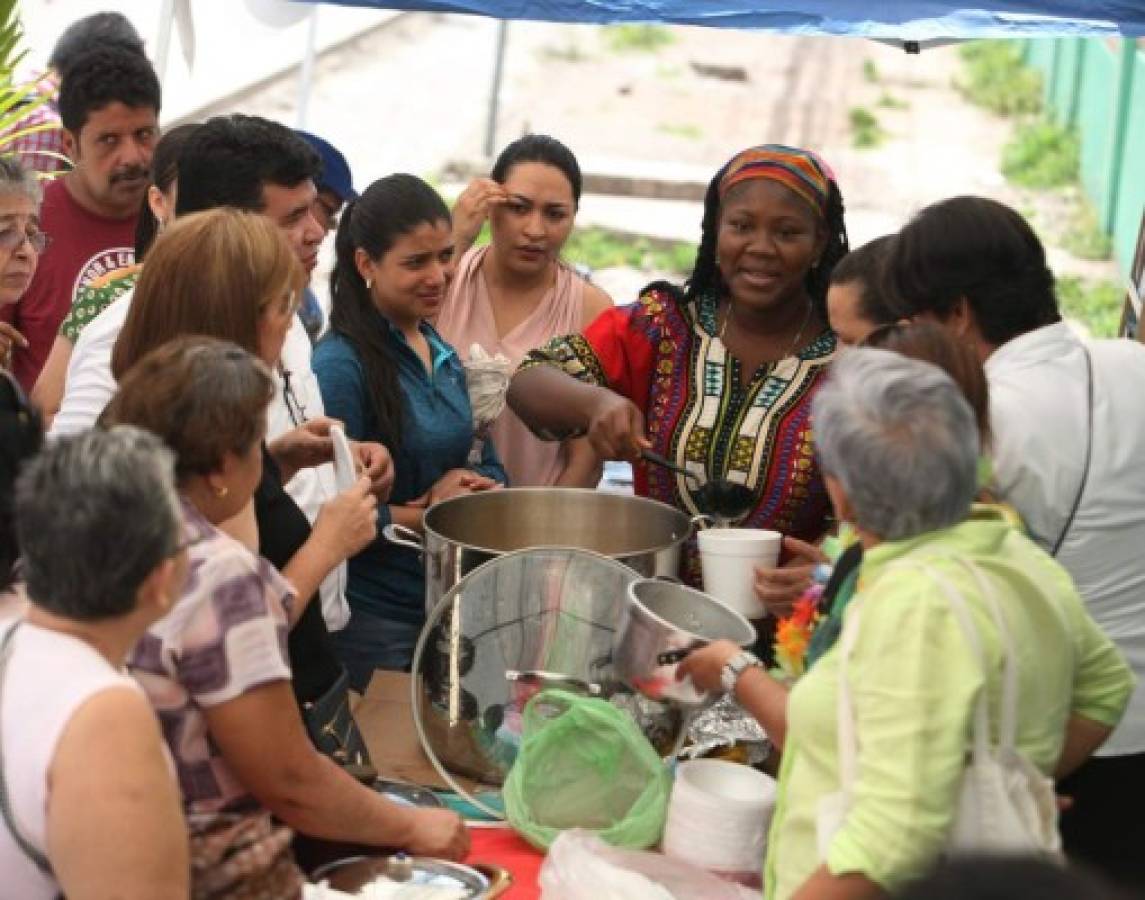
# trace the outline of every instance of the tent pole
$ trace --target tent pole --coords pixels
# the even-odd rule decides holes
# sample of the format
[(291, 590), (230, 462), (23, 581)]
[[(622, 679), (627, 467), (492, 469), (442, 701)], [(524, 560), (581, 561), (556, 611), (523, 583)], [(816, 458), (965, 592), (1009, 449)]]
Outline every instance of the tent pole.
[(498, 23), (497, 42), (493, 76), (491, 87), (485, 134), (484, 153), (487, 158), (492, 158), (496, 145), (496, 129), (506, 49), (508, 22), (501, 19)]
[(175, 0), (162, 0), (159, 16), (159, 29), (156, 44), (155, 69), (161, 85), (165, 80), (171, 37), (174, 24), (174, 11)]
[(308, 113), (308, 106), (313, 84), (315, 59), (316, 59), (318, 4), (315, 4), (309, 18), (305, 52), (301, 66), (299, 78), (296, 127), (305, 129)]

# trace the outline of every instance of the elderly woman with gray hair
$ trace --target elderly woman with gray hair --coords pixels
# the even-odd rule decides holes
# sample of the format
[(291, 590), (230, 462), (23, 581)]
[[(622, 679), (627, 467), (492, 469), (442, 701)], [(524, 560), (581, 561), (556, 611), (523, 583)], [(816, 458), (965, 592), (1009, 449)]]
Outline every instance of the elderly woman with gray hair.
[[(934, 366), (882, 350), (850, 350), (839, 359), (813, 406), (816, 446), (837, 517), (854, 525), (864, 548), (859, 590), (845, 612), (844, 637), (788, 692), (761, 668), (735, 660), (741, 649), (720, 642), (693, 653), (682, 667), (704, 689), (730, 683), (735, 695), (784, 744), (778, 802), (769, 840), (765, 879), (767, 898), (858, 898), (879, 896), (926, 870), (940, 855), (950, 834), (971, 739), (976, 700), (984, 693), (992, 709), (999, 709), (1005, 646), (990, 596), (996, 597), (1014, 651), (1018, 693), (1016, 748), (1044, 774), (1066, 775), (1098, 747), (1121, 717), (1134, 680), (1115, 647), (1093, 623), (1066, 572), (1000, 516), (969, 515), (977, 488), (978, 433), (971, 407), (949, 376)], [(849, 804), (819, 848), (821, 802), (844, 789), (838, 730), (841, 685), (847, 685), (857, 754)], [(986, 665), (980, 663), (946, 588), (964, 597)]]
[(189, 890), (188, 840), (179, 796), (156, 719), (143, 692), (123, 670), (125, 656), (148, 627), (169, 611), (181, 593), (186, 567), (171, 455), (155, 436), (125, 427), (61, 439), (24, 464), (15, 489), (15, 516), (28, 604), (20, 616), (0, 624), (0, 891), (5, 897), (35, 898), (186, 898)]
[[(11, 156), (0, 156), (0, 317), (7, 317), (14, 305), (26, 291), (36, 270), (40, 254), (48, 244), (47, 236), (39, 229), (39, 217), (42, 195), (36, 177)], [(10, 369), (13, 352), (27, 347), (27, 341), (14, 326), (5, 320), (0, 320), (0, 369)]]

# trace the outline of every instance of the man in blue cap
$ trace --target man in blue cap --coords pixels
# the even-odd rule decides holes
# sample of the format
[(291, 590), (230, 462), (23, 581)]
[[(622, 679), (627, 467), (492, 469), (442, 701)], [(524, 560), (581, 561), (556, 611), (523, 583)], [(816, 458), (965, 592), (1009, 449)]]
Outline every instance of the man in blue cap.
[[(335, 147), (323, 138), (296, 128), (296, 133), (308, 143), (321, 157), (322, 170), (316, 184), (317, 193), (311, 209), (313, 217), (326, 235), (337, 227), (337, 216), (345, 204), (358, 199), (358, 194), (353, 187), (352, 174), (345, 156)], [(316, 341), (323, 328), (323, 313), (320, 303), (309, 285), (305, 290), (302, 304), (298, 313), (312, 341)]]

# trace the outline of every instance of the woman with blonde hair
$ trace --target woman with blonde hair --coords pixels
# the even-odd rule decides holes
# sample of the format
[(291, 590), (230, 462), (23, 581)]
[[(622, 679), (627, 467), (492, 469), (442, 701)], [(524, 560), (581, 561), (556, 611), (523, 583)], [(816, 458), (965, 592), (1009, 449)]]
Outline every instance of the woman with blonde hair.
[[(119, 380), (148, 352), (179, 336), (203, 335), (231, 341), (259, 358), (271, 369), (277, 364), (294, 315), (305, 275), (280, 230), (267, 217), (223, 207), (180, 218), (172, 224), (152, 249), (110, 361), (113, 375)], [(229, 528), (288, 577), (299, 600), (292, 610), (289, 650), (296, 699), (303, 709), (339, 709), (349, 684), (332, 647), (320, 605), (314, 598), (323, 579), (340, 563), (366, 546), (376, 534), (376, 501), (369, 491), (355, 487), (325, 503), (312, 529), (307, 517), (282, 487), (298, 469), (326, 462), (330, 449), (303, 426), (274, 440), (262, 441), (262, 475), (252, 505), (237, 508), (238, 519)], [(328, 722), (307, 721), (316, 744), (328, 752), (347, 751), (352, 762), (367, 755), (356, 736), (350, 749), (328, 746), (321, 735)], [(341, 735), (353, 723), (343, 723), (338, 730)]]

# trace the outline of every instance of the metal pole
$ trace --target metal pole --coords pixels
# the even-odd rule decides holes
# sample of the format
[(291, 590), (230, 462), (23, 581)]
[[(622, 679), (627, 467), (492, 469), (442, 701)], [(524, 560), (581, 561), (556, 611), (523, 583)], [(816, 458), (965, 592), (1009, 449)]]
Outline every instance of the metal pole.
[(159, 30), (156, 43), (155, 70), (161, 84), (165, 81), (165, 77), (169, 52), (171, 35), (174, 24), (174, 10), (175, 0), (162, 0), (159, 16)]
[(298, 128), (305, 128), (307, 118), (309, 101), (312, 88), (316, 55), (318, 6), (315, 4), (309, 18), (306, 47), (300, 71), (296, 122)]
[(508, 21), (500, 20), (498, 24), (497, 43), (485, 135), (484, 153), (487, 158), (492, 158), (496, 146), (496, 129), (507, 39)]

